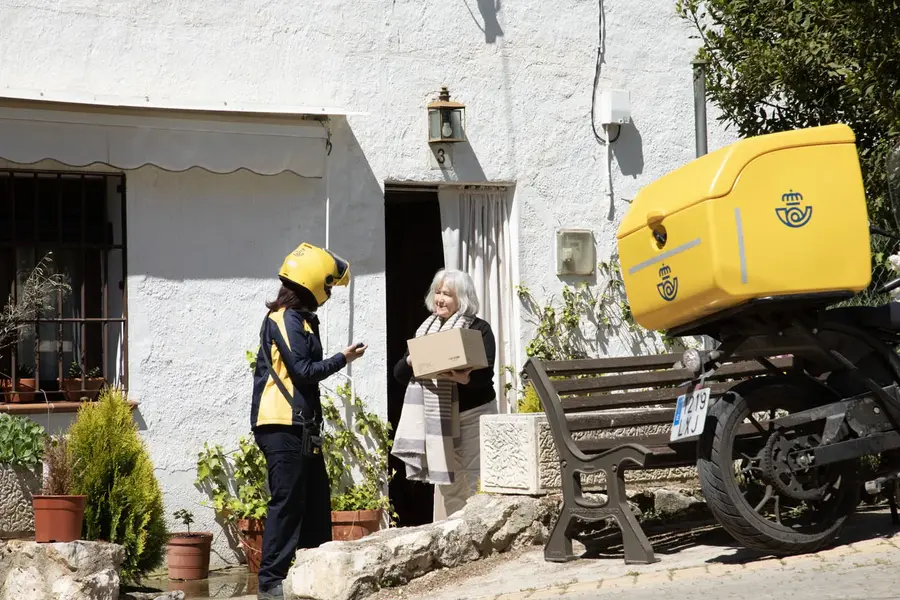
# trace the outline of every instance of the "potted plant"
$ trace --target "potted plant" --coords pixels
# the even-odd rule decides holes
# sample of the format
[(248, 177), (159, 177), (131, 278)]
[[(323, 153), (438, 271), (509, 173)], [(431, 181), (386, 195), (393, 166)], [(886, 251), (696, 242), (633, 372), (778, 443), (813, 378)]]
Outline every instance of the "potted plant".
[(68, 449), (68, 443), (65, 436), (46, 439), (44, 454), (44, 482), (42, 494), (33, 496), (35, 531), (35, 541), (40, 543), (57, 542), (70, 542), (81, 538), (87, 495), (71, 495), (73, 465)]
[(225, 526), (230, 528), (239, 541), (244, 553), (251, 573), (258, 572), (262, 549), (262, 537), (270, 494), (267, 485), (267, 467), (265, 457), (252, 438), (242, 436), (239, 440), (237, 450), (225, 453), (220, 445), (210, 446), (207, 442), (198, 456), (196, 486), (210, 497), (210, 502), (204, 501), (204, 505), (211, 505)]
[[(10, 293), (7, 301), (0, 312), (0, 349), (13, 347), (20, 341), (23, 332), (34, 331), (34, 321), (39, 315), (56, 309), (56, 303), (66, 298), (71, 291), (68, 279), (64, 274), (54, 273), (52, 252), (48, 252), (31, 270), (18, 288), (16, 294)], [(3, 373), (0, 382), (0, 399), (14, 403), (26, 402), (32, 399), (37, 391), (33, 365), (19, 364), (15, 374)], [(14, 378), (16, 391), (12, 391)]]
[[(357, 540), (380, 529), (386, 512), (392, 519), (396, 518), (386, 491), (391, 475), (388, 465), (388, 456), (391, 445), (390, 425), (373, 413), (368, 412), (362, 400), (351, 392), (350, 386), (346, 384), (337, 387), (335, 391), (343, 406), (351, 409), (351, 423), (347, 423), (341, 416), (341, 411), (329, 396), (322, 399), (323, 415), (326, 425), (323, 435), (323, 448), (331, 489), (332, 521), (332, 538), (336, 541)], [(361, 476), (361, 480), (353, 480), (354, 469)]]
[(33, 365), (22, 364), (17, 367), (16, 390), (12, 390), (12, 383), (10, 379), (5, 379), (0, 382), (0, 391), (7, 394), (8, 402), (13, 403), (31, 402), (36, 392), (36, 382)]
[(30, 537), (34, 530), (34, 522), (32, 506), (33, 495), (39, 492), (41, 487), (41, 462), (43, 457), (45, 434), (44, 430), (39, 424), (25, 417), (0, 414), (0, 538), (13, 538)]
[(207, 579), (209, 572), (210, 554), (213, 534), (209, 532), (191, 532), (190, 526), (194, 521), (193, 514), (184, 508), (174, 512), (173, 516), (184, 524), (187, 530), (186, 532), (177, 532), (170, 534), (167, 550), (168, 578), (174, 580), (194, 580)]
[(85, 391), (82, 392), (82, 371), (80, 366), (77, 361), (73, 361), (70, 366), (67, 373), (67, 377), (62, 380), (61, 385), (61, 389), (67, 401), (71, 402), (88, 401), (94, 401), (105, 383), (105, 379), (101, 376), (101, 372), (98, 367), (94, 367), (85, 371), (84, 376), (84, 387)]

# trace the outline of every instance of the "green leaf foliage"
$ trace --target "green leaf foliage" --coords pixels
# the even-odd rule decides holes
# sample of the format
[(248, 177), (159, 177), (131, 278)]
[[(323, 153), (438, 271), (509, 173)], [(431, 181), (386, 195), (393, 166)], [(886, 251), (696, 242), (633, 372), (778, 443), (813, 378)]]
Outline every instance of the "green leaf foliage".
[[(348, 383), (335, 388), (337, 399), (327, 396), (322, 399), (322, 408), (325, 425), (323, 433), (323, 448), (331, 489), (331, 510), (342, 511), (384, 509), (391, 516), (396, 518), (389, 497), (386, 493), (388, 484), (393, 474), (389, 468), (388, 457), (392, 443), (390, 434), (391, 426), (376, 414), (369, 411), (361, 398), (352, 394)], [(349, 414), (346, 420), (341, 413)]]
[(267, 467), (265, 457), (251, 436), (242, 436), (238, 442), (238, 449), (227, 453), (223, 449), (221, 445), (210, 445), (207, 441), (198, 456), (196, 486), (208, 495), (210, 501), (203, 501), (204, 505), (213, 507), (218, 517), (227, 524), (231, 524), (240, 519), (265, 519), (270, 495), (267, 486)]
[(1, 413), (0, 418), (0, 464), (29, 469), (33, 469), (42, 461), (46, 436), (44, 429), (37, 423), (25, 417)]
[[(676, 12), (692, 26), (702, 44), (698, 57), (707, 61), (707, 96), (721, 112), (720, 119), (743, 137), (842, 122), (851, 127), (856, 136), (871, 222), (895, 230), (887, 192), (886, 157), (900, 134), (900, 2), (891, 0), (677, 0)], [(886, 277), (879, 255), (885, 250), (877, 245), (873, 251), (874, 283)]]
[(83, 405), (70, 429), (68, 444), (75, 469), (72, 484), (72, 493), (88, 495), (83, 534), (87, 540), (104, 540), (123, 545), (125, 549), (125, 560), (122, 566), (122, 576), (127, 580), (139, 581), (143, 575), (162, 565), (167, 537), (162, 496), (149, 455), (132, 418), (132, 411), (121, 391), (105, 387), (96, 402)]

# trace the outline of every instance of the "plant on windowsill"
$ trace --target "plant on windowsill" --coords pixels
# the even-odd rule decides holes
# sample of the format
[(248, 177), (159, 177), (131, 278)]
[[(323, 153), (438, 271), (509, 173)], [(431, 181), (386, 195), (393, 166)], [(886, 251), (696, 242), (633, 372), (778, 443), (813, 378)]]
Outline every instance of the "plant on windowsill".
[[(47, 252), (29, 273), (15, 295), (11, 293), (6, 303), (0, 311), (0, 350), (12, 347), (19, 343), (24, 332), (29, 329), (34, 329), (34, 319), (43, 314), (56, 309), (56, 302), (67, 297), (71, 291), (67, 276), (53, 271), (53, 261), (52, 252)], [(0, 401), (16, 403), (32, 401), (37, 390), (33, 367), (21, 364), (14, 377), (8, 373), (0, 373)], [(15, 379), (15, 392), (13, 388), (13, 379)]]
[(61, 389), (67, 401), (71, 402), (88, 401), (95, 401), (106, 381), (98, 367), (85, 370), (84, 391), (82, 391), (82, 371), (80, 366), (77, 361), (73, 361), (70, 366), (67, 373), (67, 377), (62, 380), (61, 385)]
[(213, 536), (212, 532), (191, 532), (190, 526), (194, 521), (193, 514), (186, 509), (181, 509), (172, 513), (175, 518), (185, 525), (186, 531), (171, 533), (167, 546), (168, 578), (174, 580), (199, 580), (208, 578), (211, 547)]
[(233, 532), (240, 541), (251, 573), (258, 572), (261, 553), (262, 537), (270, 494), (267, 485), (267, 467), (265, 457), (252, 438), (243, 436), (239, 440), (237, 450), (225, 454), (221, 445), (210, 446), (208, 441), (198, 455), (196, 487), (211, 499), (202, 503), (206, 506), (211, 506), (220, 520)]
[(11, 381), (4, 378), (0, 384), (0, 390), (8, 395), (8, 402), (13, 403), (28, 403), (33, 402), (36, 394), (36, 380), (33, 365), (24, 364), (17, 367), (16, 392), (12, 391)]
[[(344, 384), (336, 387), (335, 392), (340, 403), (340, 408), (335, 404), (335, 400), (329, 396), (322, 398), (322, 410), (325, 423), (322, 446), (331, 489), (332, 523), (332, 536), (334, 540), (355, 540), (379, 530), (385, 512), (394, 520), (396, 516), (386, 491), (392, 474), (389, 468), (388, 456), (392, 442), (390, 436), (391, 426), (376, 415), (368, 411), (364, 402), (357, 396), (351, 397), (350, 384)], [(349, 409), (351, 414), (350, 424), (341, 417), (342, 409)], [(354, 479), (354, 471), (361, 479)]]
[(33, 504), (35, 524), (35, 542), (42, 543), (71, 542), (81, 538), (87, 498), (87, 494), (72, 494), (74, 470), (74, 456), (69, 450), (68, 440), (64, 435), (46, 439), (44, 453), (44, 484), (41, 495), (33, 495)]
[(5, 414), (0, 414), (0, 496), (3, 500), (0, 504), (0, 538), (14, 538), (29, 537), (34, 530), (33, 514), (31, 509), (33, 496), (39, 493), (41, 488), (42, 470), (41, 463), (44, 451), (45, 431), (39, 424), (25, 417)]

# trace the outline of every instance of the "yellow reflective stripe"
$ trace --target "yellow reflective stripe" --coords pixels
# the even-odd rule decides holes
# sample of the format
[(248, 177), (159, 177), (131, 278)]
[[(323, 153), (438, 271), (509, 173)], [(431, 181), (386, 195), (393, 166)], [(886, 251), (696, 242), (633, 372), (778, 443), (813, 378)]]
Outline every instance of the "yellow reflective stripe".
[[(273, 370), (269, 375), (261, 396), (257, 421), (257, 425), (270, 424), (291, 425), (293, 421), (293, 414), (291, 405), (284, 396), (274, 380), (273, 375), (279, 378), (288, 392), (293, 398), (294, 386), (281, 355), (277, 345), (273, 339), (271, 344), (270, 353)], [(283, 309), (270, 314), (270, 318), (278, 327), (286, 344), (290, 350), (290, 344), (284, 322), (284, 313)]]

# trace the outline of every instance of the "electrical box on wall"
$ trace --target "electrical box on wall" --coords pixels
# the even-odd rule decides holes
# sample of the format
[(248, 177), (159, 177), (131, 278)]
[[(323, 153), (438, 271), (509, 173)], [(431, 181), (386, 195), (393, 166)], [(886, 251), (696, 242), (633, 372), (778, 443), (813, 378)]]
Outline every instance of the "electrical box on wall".
[(579, 229), (559, 229), (557, 233), (556, 253), (557, 275), (576, 276), (586, 276), (594, 274), (596, 263), (595, 245), (592, 231)]
[(630, 92), (626, 90), (602, 90), (600, 94), (599, 111), (599, 122), (603, 125), (622, 125), (631, 122), (630, 103)]

